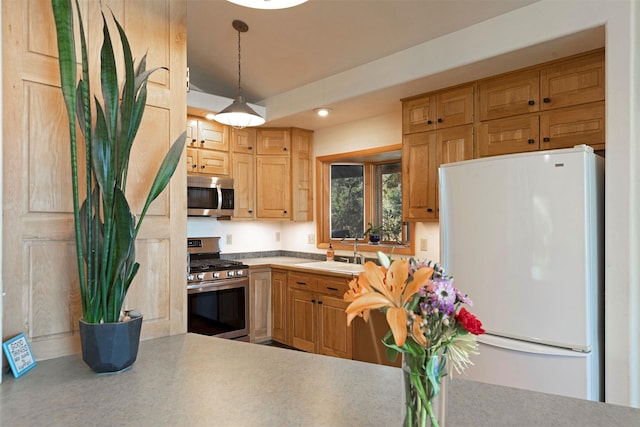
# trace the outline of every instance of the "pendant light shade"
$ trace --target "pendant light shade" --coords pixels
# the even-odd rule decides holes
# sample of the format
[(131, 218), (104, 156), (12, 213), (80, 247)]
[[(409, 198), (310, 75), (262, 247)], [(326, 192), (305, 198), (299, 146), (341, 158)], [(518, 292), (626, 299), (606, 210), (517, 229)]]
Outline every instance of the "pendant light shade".
[(243, 93), (241, 83), (241, 53), (240, 36), (242, 32), (248, 32), (248, 25), (242, 21), (234, 20), (232, 24), (234, 28), (238, 31), (238, 94), (231, 105), (227, 107), (219, 113), (215, 115), (214, 120), (233, 127), (239, 129), (252, 126), (258, 126), (265, 123), (265, 119), (260, 116), (250, 107), (246, 104)]

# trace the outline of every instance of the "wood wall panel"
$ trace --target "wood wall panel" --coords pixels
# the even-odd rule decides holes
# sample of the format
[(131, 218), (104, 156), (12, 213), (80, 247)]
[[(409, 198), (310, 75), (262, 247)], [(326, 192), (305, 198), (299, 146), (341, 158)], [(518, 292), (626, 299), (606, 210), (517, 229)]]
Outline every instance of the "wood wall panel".
[[(46, 0), (2, 1), (3, 101), (3, 246), (3, 341), (24, 331), (31, 341), (35, 357), (39, 361), (80, 351), (77, 324), (81, 312), (77, 274), (70, 183), (70, 171), (67, 120), (60, 89), (54, 21), (50, 1)], [(166, 66), (172, 71), (159, 71), (150, 84), (144, 119), (134, 146), (128, 191), (135, 193), (133, 211), (139, 213), (156, 171), (170, 145), (183, 131), (186, 114), (186, 0), (109, 0), (102, 3), (106, 14), (112, 11), (124, 26), (137, 59), (148, 49), (147, 68)], [(142, 340), (186, 331), (186, 170), (178, 168), (168, 187), (151, 208), (136, 243), (141, 268), (127, 300), (141, 309), (145, 318), (142, 330)], [(93, 95), (99, 97), (99, 49), (102, 43), (102, 23), (99, 0), (79, 0), (87, 32)]]

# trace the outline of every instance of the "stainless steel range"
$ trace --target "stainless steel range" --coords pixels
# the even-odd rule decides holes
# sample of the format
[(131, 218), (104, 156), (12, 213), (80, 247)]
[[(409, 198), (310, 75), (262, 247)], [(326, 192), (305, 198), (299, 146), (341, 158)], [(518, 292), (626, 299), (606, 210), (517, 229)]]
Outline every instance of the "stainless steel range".
[(249, 289), (248, 266), (238, 261), (220, 259), (219, 237), (187, 238), (189, 272), (187, 276), (188, 310), (188, 331), (201, 334), (249, 341)]

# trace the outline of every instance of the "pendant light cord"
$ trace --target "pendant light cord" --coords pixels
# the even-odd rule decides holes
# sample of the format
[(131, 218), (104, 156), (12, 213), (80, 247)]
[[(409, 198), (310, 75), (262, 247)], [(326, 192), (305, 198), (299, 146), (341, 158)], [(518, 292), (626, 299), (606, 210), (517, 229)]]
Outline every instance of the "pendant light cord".
[(241, 31), (238, 31), (238, 84), (239, 92), (242, 93), (241, 80)]

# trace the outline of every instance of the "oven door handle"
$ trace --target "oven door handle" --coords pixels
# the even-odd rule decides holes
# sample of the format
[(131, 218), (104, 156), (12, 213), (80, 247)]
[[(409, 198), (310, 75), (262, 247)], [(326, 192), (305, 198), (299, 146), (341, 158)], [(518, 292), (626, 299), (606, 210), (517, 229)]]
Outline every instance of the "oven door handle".
[(217, 189), (218, 199), (218, 204), (217, 209), (219, 212), (222, 208), (222, 201), (223, 203), (222, 196), (222, 189), (220, 184), (218, 184), (216, 188)]
[(249, 282), (248, 277), (240, 277), (242, 278), (226, 279), (216, 282), (211, 282), (211, 281), (199, 283), (195, 283), (187, 285), (188, 294), (212, 291), (229, 289), (233, 288), (237, 288), (241, 286), (247, 286)]

